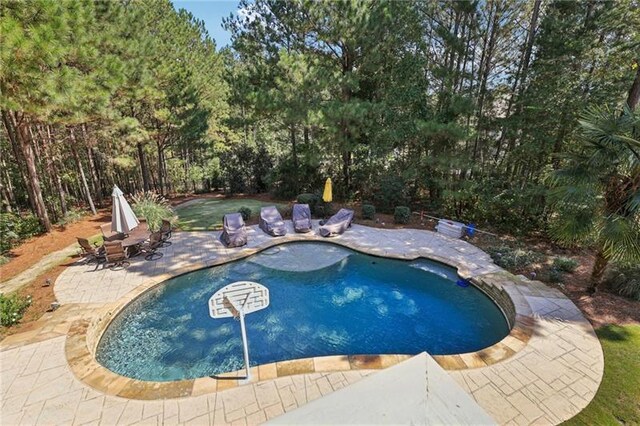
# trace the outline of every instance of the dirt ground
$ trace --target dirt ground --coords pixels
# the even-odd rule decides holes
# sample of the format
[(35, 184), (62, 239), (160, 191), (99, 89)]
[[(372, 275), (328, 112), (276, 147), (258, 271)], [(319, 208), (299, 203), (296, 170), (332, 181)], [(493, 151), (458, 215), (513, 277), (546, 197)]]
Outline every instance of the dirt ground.
[[(32, 304), (24, 311), (22, 319), (20, 323), (9, 328), (0, 326), (0, 339), (12, 334), (29, 331), (32, 324), (36, 321), (46, 312), (50, 309), (51, 303), (55, 301), (53, 286), (57, 278), (67, 266), (71, 265), (76, 260), (71, 258), (67, 261), (36, 277), (27, 285), (18, 290), (18, 294), (25, 297), (30, 295), (32, 298)], [(47, 286), (45, 284), (48, 279), (51, 284)]]
[[(593, 262), (593, 255), (587, 250), (566, 250), (542, 238), (531, 238), (521, 242), (534, 249), (555, 256), (561, 255), (571, 257), (579, 261), (580, 265), (574, 273), (566, 275), (564, 285), (548, 284), (558, 288), (571, 298), (595, 327), (607, 324), (640, 324), (640, 303), (610, 293), (605, 290), (591, 296), (586, 293), (586, 287)], [(88, 237), (99, 233), (99, 225), (110, 222), (110, 210), (102, 209), (97, 216), (92, 216), (63, 228), (59, 228), (48, 234), (32, 238), (13, 250), (10, 255), (11, 260), (7, 264), (0, 266), (0, 281), (6, 280), (29, 268), (45, 255), (64, 248), (76, 241), (76, 237)], [(48, 278), (54, 283), (57, 276), (67, 265), (63, 264), (35, 278), (33, 282), (19, 291), (23, 295), (31, 294), (34, 302), (27, 311), (21, 325), (12, 328), (11, 333), (28, 328), (28, 323), (39, 318), (54, 299), (52, 287), (42, 287), (42, 283)], [(408, 225), (397, 225), (393, 223), (393, 215), (377, 213), (376, 220), (361, 220), (359, 205), (350, 204), (345, 206), (356, 210), (356, 223), (374, 227), (391, 229), (400, 228), (424, 229), (433, 230), (436, 221), (415, 215)], [(495, 236), (477, 234), (470, 242), (482, 248), (499, 243), (515, 243), (515, 239), (509, 236), (493, 237)], [(224, 194), (197, 194), (173, 197), (170, 201), (174, 206), (196, 198), (223, 198)], [(259, 195), (238, 195), (233, 198), (251, 198), (268, 201), (288, 202), (292, 200), (274, 200), (264, 193)], [(528, 276), (545, 265), (533, 265), (530, 270), (510, 271)], [(344, 205), (335, 202), (332, 207), (336, 211)], [(252, 224), (257, 223), (257, 214), (247, 223)]]
[(111, 218), (110, 209), (101, 209), (96, 216), (88, 216), (82, 220), (71, 224), (65, 227), (56, 227), (52, 232), (31, 238), (19, 246), (11, 250), (8, 255), (9, 262), (0, 267), (0, 282), (5, 281), (13, 277), (37, 263), (43, 256), (62, 249), (77, 241), (75, 237), (82, 237), (86, 238), (94, 235), (100, 233), (99, 225), (110, 222)]

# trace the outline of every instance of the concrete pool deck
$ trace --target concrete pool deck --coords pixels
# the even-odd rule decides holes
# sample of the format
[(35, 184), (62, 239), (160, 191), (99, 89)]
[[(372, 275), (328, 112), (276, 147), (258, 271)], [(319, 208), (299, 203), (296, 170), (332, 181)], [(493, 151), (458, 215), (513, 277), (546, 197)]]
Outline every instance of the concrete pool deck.
[[(219, 241), (219, 232), (175, 232), (170, 246), (162, 249), (164, 257), (154, 262), (135, 257), (127, 269), (114, 271), (80, 263), (67, 268), (57, 279), (54, 289), (62, 308), (46, 315), (28, 331), (8, 337), (0, 343), (2, 409), (1, 424), (90, 424), (177, 423), (254, 424), (267, 420), (356, 381), (376, 368), (392, 365), (391, 361), (378, 361), (375, 366), (370, 359), (359, 363), (356, 358), (338, 359), (300, 364), (279, 363), (257, 376), (260, 381), (227, 389), (230, 385), (197, 380), (181, 385), (182, 398), (152, 400), (140, 394), (146, 392), (128, 379), (116, 375), (108, 376), (95, 365), (91, 347), (99, 336), (87, 334), (87, 329), (105, 327), (96, 323), (96, 315), (115, 312), (145, 290), (173, 276), (247, 256), (282, 242), (320, 240), (345, 246), (368, 254), (408, 259), (427, 257), (454, 265), (464, 277), (508, 295), (514, 301), (516, 330), (496, 347), (477, 353), (436, 359), (449, 373), (499, 424), (554, 424), (570, 418), (584, 408), (593, 397), (601, 381), (604, 365), (601, 347), (591, 326), (572, 302), (560, 292), (541, 283), (508, 274), (492, 263), (489, 256), (473, 245), (431, 232), (411, 229), (389, 230), (355, 225), (342, 236), (328, 240), (311, 233), (272, 238), (255, 227), (249, 227), (249, 245), (239, 249), (227, 249)], [(164, 389), (151, 386), (156, 398), (165, 395)]]

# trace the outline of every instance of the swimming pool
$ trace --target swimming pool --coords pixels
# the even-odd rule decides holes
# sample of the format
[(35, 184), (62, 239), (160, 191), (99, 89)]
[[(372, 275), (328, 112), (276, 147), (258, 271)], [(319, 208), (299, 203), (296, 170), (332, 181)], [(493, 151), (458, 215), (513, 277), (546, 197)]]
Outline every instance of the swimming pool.
[(283, 360), (332, 355), (363, 354), (415, 354), (425, 351), (433, 355), (455, 354), (476, 351), (498, 342), (510, 332), (507, 322), (497, 304), (474, 286), (462, 287), (456, 284), (457, 275), (454, 269), (426, 260), (406, 261), (374, 257), (326, 243), (291, 243), (274, 247), (246, 259), (176, 277), (145, 293), (122, 310), (107, 328), (98, 345), (96, 356), (99, 363), (118, 374), (141, 380), (166, 381), (203, 377), (241, 369), (243, 362), (239, 322), (232, 319), (212, 319), (209, 315), (207, 299), (218, 289), (234, 281), (247, 280), (259, 282), (269, 288), (271, 300), (269, 308), (246, 316), (247, 331), (252, 365), (260, 365)]

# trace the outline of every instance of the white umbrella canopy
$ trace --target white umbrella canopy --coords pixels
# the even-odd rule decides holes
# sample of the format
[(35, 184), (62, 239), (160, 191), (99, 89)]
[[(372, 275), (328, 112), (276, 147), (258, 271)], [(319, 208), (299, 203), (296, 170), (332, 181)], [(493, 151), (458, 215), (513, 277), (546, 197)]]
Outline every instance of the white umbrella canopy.
[(115, 184), (112, 194), (112, 217), (111, 230), (115, 232), (126, 233), (134, 229), (139, 225), (139, 221), (124, 196), (123, 192)]

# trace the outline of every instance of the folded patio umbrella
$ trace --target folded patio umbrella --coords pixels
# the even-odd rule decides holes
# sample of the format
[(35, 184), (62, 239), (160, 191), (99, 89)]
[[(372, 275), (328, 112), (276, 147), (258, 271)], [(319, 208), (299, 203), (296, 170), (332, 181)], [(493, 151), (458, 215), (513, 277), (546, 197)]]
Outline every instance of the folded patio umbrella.
[(332, 202), (332, 183), (331, 178), (327, 178), (324, 189), (323, 193), (323, 197), (322, 197), (324, 202), (328, 203)]
[(137, 217), (126, 200), (122, 191), (115, 184), (112, 194), (112, 217), (111, 230), (115, 232), (124, 233), (128, 233), (139, 225)]
[(294, 204), (292, 212), (292, 220), (295, 232), (299, 232), (303, 233), (310, 232), (312, 228), (311, 215), (310, 209), (308, 204)]
[(325, 222), (319, 229), (320, 234), (324, 237), (339, 235), (345, 232), (349, 226), (350, 226), (354, 216), (354, 211), (349, 209), (342, 208), (334, 215)]
[(223, 232), (221, 236), (223, 242), (229, 247), (239, 247), (247, 244), (247, 235), (243, 218), (240, 213), (232, 213), (224, 215), (223, 224)]
[(260, 228), (266, 233), (273, 236), (282, 236), (286, 234), (286, 227), (281, 215), (275, 206), (261, 207), (259, 224)]

